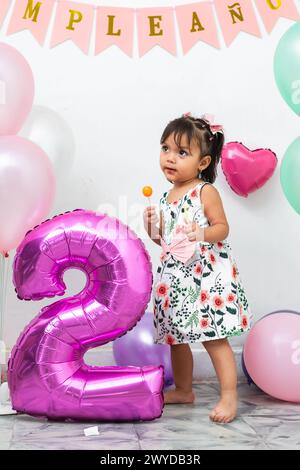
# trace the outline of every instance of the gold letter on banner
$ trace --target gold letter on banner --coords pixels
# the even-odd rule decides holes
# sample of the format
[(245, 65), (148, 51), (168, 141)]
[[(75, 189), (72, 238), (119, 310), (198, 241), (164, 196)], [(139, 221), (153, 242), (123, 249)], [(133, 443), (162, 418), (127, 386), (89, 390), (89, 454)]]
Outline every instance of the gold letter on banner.
[(33, 8), (32, 2), (33, 4), (33, 0), (28, 0), (27, 6), (24, 14), (23, 19), (26, 19), (27, 14), (29, 14), (29, 18), (31, 18), (33, 14), (34, 16), (35, 17), (31, 20), (34, 22), (37, 22), (37, 17), (39, 13), (40, 7), (42, 4), (42, 2), (38, 2)]
[(113, 32), (114, 20), (115, 16), (111, 15), (108, 15), (109, 22), (108, 23), (108, 30), (107, 35), (114, 35), (119, 36), (121, 35), (121, 31), (120, 29), (115, 33)]
[[(205, 29), (202, 25), (196, 12), (193, 12), (192, 21), (192, 27), (190, 31), (190, 32), (194, 32), (203, 30)], [(197, 25), (197, 30), (196, 28)]]
[(161, 29), (159, 32), (155, 33), (155, 27), (160, 27), (160, 23), (154, 23), (154, 20), (157, 19), (162, 20), (162, 17), (160, 16), (148, 16), (150, 24), (150, 36), (163, 35), (163, 31)]
[[(237, 3), (232, 4), (234, 5), (228, 6), (233, 22), (234, 25), (236, 22), (234, 17), (237, 17), (240, 21), (244, 21), (244, 19), (241, 10), (240, 5), (241, 4)], [(229, 9), (232, 9), (237, 6), (238, 6), (239, 14), (235, 11)]]
[[(70, 20), (68, 26), (65, 28), (69, 30), (74, 30), (73, 23), (78, 23), (82, 20), (83, 16), (81, 12), (80, 11), (70, 10), (69, 9), (70, 15)], [(75, 18), (75, 14), (79, 15), (77, 16), (79, 17)]]
[(266, 0), (268, 5), (269, 5), (271, 9), (275, 10), (281, 7), (282, 3), (281, 0), (278, 0), (277, 2), (277, 6), (274, 6), (272, 2), (272, 0)]

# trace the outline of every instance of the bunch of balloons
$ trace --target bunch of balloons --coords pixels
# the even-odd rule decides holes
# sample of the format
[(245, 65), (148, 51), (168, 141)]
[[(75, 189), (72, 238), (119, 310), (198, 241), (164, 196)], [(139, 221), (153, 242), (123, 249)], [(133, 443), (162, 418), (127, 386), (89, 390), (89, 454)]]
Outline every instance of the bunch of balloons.
[(0, 123), (0, 223), (1, 227), (0, 236), (0, 251), (2, 255), (7, 255), (9, 251), (20, 243), (28, 229), (39, 223), (47, 214), (53, 202), (55, 185), (55, 180), (52, 165), (44, 151), (36, 144), (22, 137), (16, 135), (21, 128), (32, 107), (34, 95), (34, 81), (31, 69), (22, 55), (14, 48), (0, 42), (0, 72), (1, 90)]
[(41, 106), (33, 106), (34, 92), (34, 79), (30, 66), (23, 56), (14, 48), (4, 43), (0, 43), (0, 194), (0, 254), (4, 256), (12, 249), (17, 247), (28, 230), (41, 222), (49, 212), (53, 202), (55, 193), (55, 176), (62, 176), (70, 166), (74, 153), (74, 141), (73, 134), (66, 123), (56, 112)]
[(279, 310), (271, 313), (259, 320), (251, 329), (245, 341), (242, 360), (244, 371), (249, 383), (253, 382), (258, 387), (266, 393), (276, 398), (287, 401), (300, 403), (300, 312), (288, 310), (282, 311)]

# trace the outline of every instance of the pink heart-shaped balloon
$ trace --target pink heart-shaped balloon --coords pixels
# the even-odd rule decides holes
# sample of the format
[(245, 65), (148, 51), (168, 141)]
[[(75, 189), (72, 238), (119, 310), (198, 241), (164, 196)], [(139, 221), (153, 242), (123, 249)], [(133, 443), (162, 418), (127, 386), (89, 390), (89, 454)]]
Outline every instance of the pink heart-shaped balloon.
[(269, 149), (260, 149), (250, 150), (240, 142), (229, 142), (223, 146), (221, 160), (222, 169), (228, 183), (234, 192), (243, 197), (247, 197), (249, 193), (253, 192), (263, 186), (268, 179), (273, 175), (277, 164), (277, 158), (275, 153)]

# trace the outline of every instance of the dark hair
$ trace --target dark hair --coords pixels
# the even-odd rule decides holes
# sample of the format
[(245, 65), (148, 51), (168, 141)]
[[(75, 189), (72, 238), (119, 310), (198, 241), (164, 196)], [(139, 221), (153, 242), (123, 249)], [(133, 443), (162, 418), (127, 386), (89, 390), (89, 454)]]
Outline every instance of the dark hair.
[(211, 155), (211, 161), (208, 167), (201, 172), (201, 178), (206, 181), (212, 183), (215, 181), (217, 174), (217, 166), (220, 160), (222, 150), (224, 143), (224, 136), (223, 132), (219, 131), (213, 134), (210, 129), (209, 123), (206, 119), (200, 118), (196, 118), (190, 115), (186, 116), (184, 115), (171, 121), (170, 121), (164, 130), (160, 140), (160, 144), (163, 144), (170, 135), (174, 132), (174, 139), (177, 146), (180, 147), (181, 139), (183, 135), (187, 136), (189, 147), (192, 140), (200, 147), (200, 156)]

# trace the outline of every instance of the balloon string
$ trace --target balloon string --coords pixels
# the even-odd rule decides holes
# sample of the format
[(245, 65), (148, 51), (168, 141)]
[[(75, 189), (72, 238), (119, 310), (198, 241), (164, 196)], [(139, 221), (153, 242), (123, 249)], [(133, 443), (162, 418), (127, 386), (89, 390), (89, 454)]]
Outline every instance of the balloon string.
[(0, 303), (0, 340), (3, 340), (3, 309), (4, 303), (3, 305), (4, 297), (4, 259), (5, 259), (3, 254), (1, 254), (0, 263), (0, 286), (1, 284), (0, 291), (1, 296)]
[[(6, 350), (4, 338), (4, 317), (6, 309), (7, 303), (7, 296), (8, 274), (8, 266), (7, 253), (0, 255), (0, 296), (1, 294), (0, 303), (0, 338), (1, 350), (0, 354), (1, 356), (0, 367), (1, 371), (0, 374), (0, 384), (2, 383), (3, 375), (2, 373), (5, 369), (5, 364), (2, 363), (2, 355), (6, 355)], [(6, 358), (5, 361), (6, 363)]]
[(0, 258), (0, 297), (1, 295), (0, 302), (0, 343), (1, 349), (0, 356), (1, 354), (0, 369), (0, 386), (2, 383), (2, 368), (3, 370), (2, 358), (4, 346), (3, 333), (3, 322), (4, 324), (3, 317), (3, 310), (4, 290), (4, 257), (3, 253), (1, 253)]

